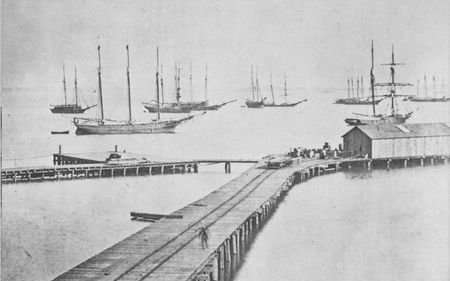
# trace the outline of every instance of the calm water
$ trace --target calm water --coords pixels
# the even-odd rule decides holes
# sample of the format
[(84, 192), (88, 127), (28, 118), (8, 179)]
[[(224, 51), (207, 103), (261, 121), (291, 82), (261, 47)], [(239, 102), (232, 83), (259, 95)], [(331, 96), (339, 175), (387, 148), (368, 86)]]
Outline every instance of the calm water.
[[(338, 279), (411, 279), (414, 272), (428, 280), (442, 280), (442, 260), (433, 255), (447, 243), (438, 224), (448, 222), (446, 206), (448, 183), (442, 176), (449, 168), (433, 168), (374, 172), (370, 174), (338, 174), (316, 179), (294, 189), (256, 241), (238, 277), (238, 280), (267, 279)], [(211, 112), (179, 127), (175, 134), (97, 136), (75, 136), (70, 116), (51, 114), (48, 107), (61, 92), (30, 91), (3, 92), (3, 148), (2, 163), (4, 167), (51, 164), (51, 153), (56, 152), (60, 143), (66, 152), (83, 152), (112, 150), (117, 143), (119, 149), (146, 154), (157, 160), (204, 158), (258, 158), (270, 153), (288, 151), (290, 147), (321, 147), (326, 140), (335, 148), (340, 142), (340, 138), (348, 129), (342, 119), (354, 112), (369, 112), (369, 107), (334, 105), (330, 103), (341, 94), (299, 90), (299, 96), (290, 96), (291, 100), (309, 98), (309, 102), (285, 110), (270, 108), (250, 110), (242, 107), (242, 98), (248, 93), (217, 93), (217, 102), (239, 97), (240, 101), (215, 112)], [(113, 179), (85, 180), (35, 184), (13, 184), (3, 186), (2, 233), (2, 276), (4, 280), (49, 280), (146, 225), (128, 220), (130, 211), (169, 213), (197, 199), (222, 185), (246, 169), (249, 165), (232, 165), (232, 174), (224, 174), (222, 165), (200, 167), (200, 174)], [(420, 108), (409, 122), (450, 121), (448, 104), (411, 104), (410, 109)], [(126, 108), (119, 108), (125, 102), (114, 95), (105, 109), (106, 118), (127, 118)], [(149, 116), (140, 104), (143, 99), (135, 98), (133, 106), (136, 120), (145, 120)], [(51, 135), (50, 130), (72, 130), (69, 135)], [(260, 269), (292, 264), (291, 268), (279, 268), (270, 272)], [(269, 278), (273, 272), (286, 273), (284, 278)], [(90, 109), (86, 116), (96, 116), (96, 110)], [(368, 249), (373, 247), (378, 249), (371, 253)], [(370, 266), (371, 257), (377, 261)], [(263, 263), (271, 261), (271, 267)]]
[(436, 167), (414, 168), (387, 171), (381, 170), (364, 173), (340, 173), (313, 179), (306, 183), (295, 186), (279, 207), (272, 218), (255, 240), (235, 280), (337, 280), (348, 281), (371, 280), (448, 280), (448, 240), (449, 220), (448, 209), (449, 187), (449, 168), (444, 166)]

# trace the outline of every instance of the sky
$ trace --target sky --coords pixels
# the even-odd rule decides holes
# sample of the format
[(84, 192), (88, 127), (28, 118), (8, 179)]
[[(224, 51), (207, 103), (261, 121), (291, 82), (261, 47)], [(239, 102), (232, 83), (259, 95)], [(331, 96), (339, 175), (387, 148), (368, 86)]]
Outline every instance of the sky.
[(201, 0), (145, 0), (88, 0), (45, 0), (41, 1), (2, 0), (1, 49), (2, 87), (61, 87), (63, 63), (65, 67), (68, 84), (73, 82), (73, 68), (77, 66), (79, 87), (96, 89), (97, 45), (101, 44), (102, 74), (105, 89), (126, 88), (126, 44), (130, 46), (132, 86), (140, 97), (154, 93), (154, 76), (156, 65), (156, 47), (159, 46), (167, 88), (173, 88), (173, 73), (176, 60), (181, 65), (182, 86), (186, 87), (191, 61), (195, 92), (203, 92), (205, 66), (207, 62), (210, 89), (223, 92), (249, 88), (251, 65), (257, 65), (261, 87), (268, 87), (271, 71), (275, 87), (282, 87), (283, 75), (287, 74), (289, 86), (309, 89), (346, 87), (348, 75), (364, 75), (367, 82), (370, 68), (370, 43), (374, 39), (375, 53), (375, 73), (378, 81), (388, 80), (389, 70), (379, 64), (389, 62), (392, 43), (394, 44), (396, 60), (407, 64), (397, 69), (399, 80), (414, 83), (425, 74), (436, 75), (438, 81), (448, 80), (449, 50), (449, 2), (445, 0), (378, 0), (323, 0), (223, 1)]

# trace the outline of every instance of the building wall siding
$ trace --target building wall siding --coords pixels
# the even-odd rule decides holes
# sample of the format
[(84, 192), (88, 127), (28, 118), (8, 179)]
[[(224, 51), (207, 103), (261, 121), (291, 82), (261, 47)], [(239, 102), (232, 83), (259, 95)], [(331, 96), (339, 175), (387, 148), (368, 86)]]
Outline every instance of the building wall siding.
[(344, 136), (344, 150), (345, 152), (354, 156), (359, 154), (363, 156), (367, 154), (371, 157), (371, 139), (360, 131), (358, 130), (353, 130), (353, 131)]
[(428, 137), (408, 138), (382, 139), (372, 140), (372, 158), (406, 157), (441, 155), (450, 155), (450, 136), (440, 136), (438, 137)]

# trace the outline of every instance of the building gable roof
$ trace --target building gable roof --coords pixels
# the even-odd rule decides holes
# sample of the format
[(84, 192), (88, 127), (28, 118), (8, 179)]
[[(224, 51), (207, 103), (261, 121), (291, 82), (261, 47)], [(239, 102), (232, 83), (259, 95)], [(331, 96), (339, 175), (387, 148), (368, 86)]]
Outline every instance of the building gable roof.
[(345, 136), (354, 130), (358, 130), (365, 134), (371, 139), (385, 139), (408, 138), (420, 137), (443, 136), (450, 136), (450, 123), (423, 123), (419, 124), (393, 124), (371, 125), (366, 125), (356, 126), (342, 136)]

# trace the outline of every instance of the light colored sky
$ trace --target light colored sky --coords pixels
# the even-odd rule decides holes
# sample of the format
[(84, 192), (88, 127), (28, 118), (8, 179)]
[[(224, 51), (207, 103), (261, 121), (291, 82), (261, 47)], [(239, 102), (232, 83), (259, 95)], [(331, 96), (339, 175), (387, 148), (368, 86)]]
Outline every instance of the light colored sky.
[(377, 0), (346, 0), (330, 1), (324, 0), (222, 1), (200, 0), (141, 1), (137, 0), (122, 1), (102, 0), (50, 0), (44, 1), (2, 0), (2, 87), (61, 87), (62, 63), (67, 65), (67, 81), (73, 80), (73, 66), (78, 66), (80, 86), (96, 88), (97, 47), (98, 42), (102, 47), (103, 76), (106, 87), (125, 87), (126, 43), (130, 45), (132, 69), (132, 85), (142, 91), (154, 91), (155, 48), (160, 45), (161, 57), (169, 87), (173, 87), (172, 79), (175, 60), (182, 61), (183, 71), (187, 75), (189, 61), (193, 62), (194, 84), (197, 90), (203, 83), (204, 63), (208, 63), (211, 88), (231, 91), (248, 87), (251, 64), (258, 64), (261, 83), (267, 86), (270, 68), (273, 73), (275, 84), (282, 85), (282, 75), (287, 72), (289, 85), (307, 88), (324, 87), (346, 87), (346, 77), (350, 68), (356, 74), (368, 76), (370, 65), (370, 39), (375, 41), (376, 80), (382, 81), (388, 78), (388, 70), (378, 64), (390, 61), (391, 44), (395, 44), (396, 58), (407, 65), (396, 70), (401, 81), (414, 82), (425, 73), (437, 76), (439, 80), (448, 76), (449, 0)]

